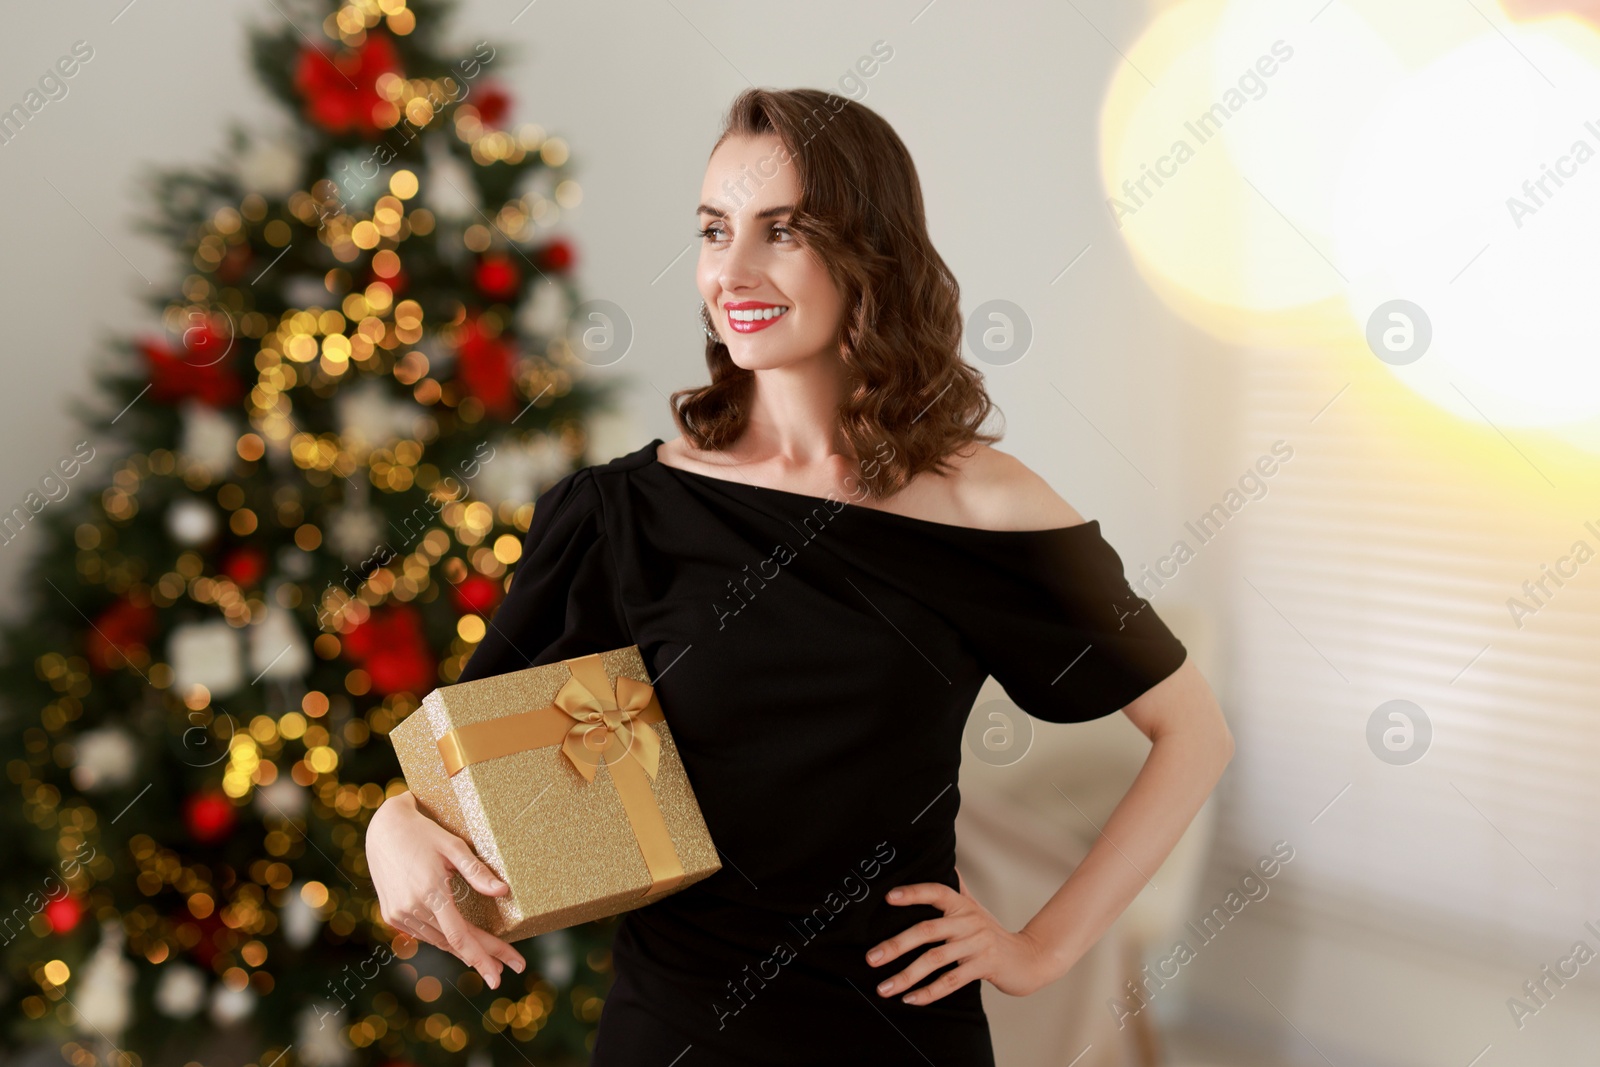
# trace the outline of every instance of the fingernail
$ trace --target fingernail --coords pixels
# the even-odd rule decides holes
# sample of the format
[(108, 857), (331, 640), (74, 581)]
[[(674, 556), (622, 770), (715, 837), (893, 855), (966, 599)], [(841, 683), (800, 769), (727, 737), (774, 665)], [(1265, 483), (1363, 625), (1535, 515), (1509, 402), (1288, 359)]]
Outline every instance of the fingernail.
[(512, 965), (518, 974), (523, 973), (525, 966), (525, 960), (517, 959)]
[(890, 891), (887, 898), (892, 901), (901, 899), (902, 895), (903, 895), (901, 890), (897, 888)]
[(889, 979), (879, 984), (877, 988), (878, 992), (886, 994), (892, 988), (893, 980)]
[(868, 953), (867, 957), (869, 962), (875, 964), (882, 958), (883, 953), (881, 949), (874, 949)]

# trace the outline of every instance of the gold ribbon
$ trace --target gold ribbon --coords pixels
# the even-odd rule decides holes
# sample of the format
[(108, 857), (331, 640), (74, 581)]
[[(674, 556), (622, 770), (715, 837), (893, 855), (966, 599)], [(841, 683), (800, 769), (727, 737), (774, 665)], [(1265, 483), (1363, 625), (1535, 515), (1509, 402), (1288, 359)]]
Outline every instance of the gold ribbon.
[(602, 761), (608, 768), (653, 881), (640, 896), (675, 887), (686, 875), (650, 786), (659, 769), (661, 739), (649, 724), (665, 719), (652, 685), (621, 675), (612, 686), (603, 666), (600, 653), (562, 660), (572, 673), (549, 706), (457, 727), (445, 733), (437, 742), (448, 777), (468, 765), (512, 754), (559, 744), (569, 763), (591, 784)]

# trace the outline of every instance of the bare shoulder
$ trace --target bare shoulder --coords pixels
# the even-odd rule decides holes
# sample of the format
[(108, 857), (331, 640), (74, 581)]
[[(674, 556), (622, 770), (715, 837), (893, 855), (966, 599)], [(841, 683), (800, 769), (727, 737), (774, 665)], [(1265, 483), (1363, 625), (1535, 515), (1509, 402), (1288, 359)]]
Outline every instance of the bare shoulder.
[(1081, 524), (1085, 521), (1082, 515), (1053, 489), (1046, 480), (1013, 455), (980, 443), (952, 456), (951, 461), (956, 469), (950, 477), (962, 510), (971, 518), (973, 525), (999, 530), (1051, 529)]
[[(657, 450), (657, 459), (666, 463), (667, 465), (704, 473), (706, 468), (714, 468), (717, 464), (716, 460), (704, 458), (704, 454), (694, 447), (689, 440), (680, 434), (670, 439), (664, 440)], [(720, 461), (725, 465), (727, 460)]]
[(685, 439), (681, 434), (672, 438), (663, 440), (657, 449), (657, 458), (670, 458), (675, 459), (680, 456), (686, 443)]

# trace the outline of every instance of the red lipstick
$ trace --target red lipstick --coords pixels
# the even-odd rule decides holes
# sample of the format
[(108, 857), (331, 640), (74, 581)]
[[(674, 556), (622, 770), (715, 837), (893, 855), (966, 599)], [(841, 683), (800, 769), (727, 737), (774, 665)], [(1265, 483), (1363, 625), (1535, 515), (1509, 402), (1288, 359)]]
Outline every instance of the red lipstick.
[[(723, 305), (724, 312), (729, 328), (736, 332), (748, 334), (764, 329), (780, 321), (788, 312), (788, 306), (761, 301), (742, 300), (728, 302)], [(735, 317), (734, 312), (740, 312), (741, 316)]]

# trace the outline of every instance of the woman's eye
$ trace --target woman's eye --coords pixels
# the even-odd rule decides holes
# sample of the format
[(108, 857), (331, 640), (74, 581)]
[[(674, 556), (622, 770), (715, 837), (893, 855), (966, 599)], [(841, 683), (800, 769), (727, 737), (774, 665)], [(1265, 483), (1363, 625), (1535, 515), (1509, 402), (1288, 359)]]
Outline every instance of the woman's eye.
[[(714, 224), (696, 231), (697, 235), (703, 240), (720, 241), (726, 238), (725, 231), (719, 226)], [(782, 235), (781, 241), (792, 242), (797, 240), (789, 228), (781, 225), (772, 227), (772, 233), (776, 235)]]

